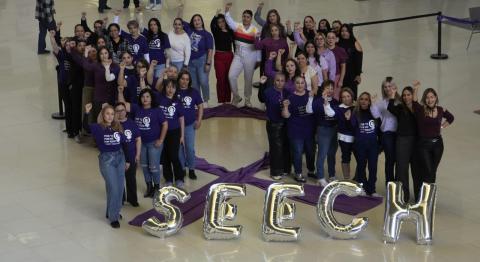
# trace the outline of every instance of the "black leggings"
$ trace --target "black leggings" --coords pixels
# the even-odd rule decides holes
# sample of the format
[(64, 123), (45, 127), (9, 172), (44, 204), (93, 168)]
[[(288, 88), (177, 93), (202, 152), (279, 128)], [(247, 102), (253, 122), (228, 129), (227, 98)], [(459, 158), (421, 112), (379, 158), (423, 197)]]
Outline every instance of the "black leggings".
[(284, 173), (290, 173), (291, 166), (290, 159), (289, 141), (288, 140), (286, 123), (276, 123), (267, 121), (266, 126), (269, 144), (269, 151), (270, 173), (271, 176), (278, 176)]
[[(436, 183), (436, 175), (437, 169), (443, 154), (444, 147), (442, 137), (437, 138), (419, 138), (417, 143), (419, 162), (419, 176), (418, 180), (422, 182), (429, 183)], [(417, 188), (415, 188), (415, 194), (417, 197), (419, 190), (420, 192), (421, 183), (418, 183)]]
[(177, 180), (184, 181), (184, 174), (179, 158), (180, 139), (181, 135), (181, 130), (182, 129), (178, 128), (173, 130), (168, 130), (165, 138), (163, 151), (162, 156), (163, 174), (166, 181), (172, 183), (175, 177), (176, 182)]

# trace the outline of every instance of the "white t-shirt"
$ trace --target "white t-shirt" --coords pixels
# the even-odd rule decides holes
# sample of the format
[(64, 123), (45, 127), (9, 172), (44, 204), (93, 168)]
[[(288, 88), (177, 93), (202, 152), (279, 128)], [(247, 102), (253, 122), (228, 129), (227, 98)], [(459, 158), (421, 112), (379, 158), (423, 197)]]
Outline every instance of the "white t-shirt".
[(190, 38), (189, 38), (187, 33), (179, 34), (174, 33), (176, 32), (171, 31), (168, 33), (169, 41), (171, 46), (170, 51), (170, 57), (172, 62), (182, 62), (182, 60), (185, 65), (188, 65), (190, 58), (191, 51), (191, 47)]

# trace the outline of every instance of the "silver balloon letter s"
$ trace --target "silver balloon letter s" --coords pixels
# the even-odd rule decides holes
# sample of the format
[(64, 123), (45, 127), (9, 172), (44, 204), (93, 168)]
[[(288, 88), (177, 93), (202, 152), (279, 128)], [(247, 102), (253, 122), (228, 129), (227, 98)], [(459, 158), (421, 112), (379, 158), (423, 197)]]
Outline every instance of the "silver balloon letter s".
[(337, 221), (333, 213), (333, 207), (335, 199), (338, 195), (345, 194), (351, 197), (358, 196), (363, 193), (363, 189), (361, 185), (355, 182), (347, 181), (337, 181), (329, 183), (320, 194), (317, 206), (317, 216), (320, 222), (321, 228), (331, 237), (339, 239), (350, 239), (354, 238), (368, 226), (368, 218), (364, 217), (360, 218), (353, 218), (353, 221), (349, 224), (345, 225)]
[(183, 222), (183, 218), (181, 210), (177, 207), (171, 204), (170, 200), (175, 199), (182, 203), (184, 203), (190, 199), (190, 194), (182, 189), (171, 186), (161, 188), (157, 194), (156, 194), (153, 200), (153, 205), (156, 211), (164, 215), (165, 219), (165, 222), (161, 222), (160, 220), (155, 217), (150, 218), (142, 223), (142, 228), (148, 233), (158, 237), (163, 238), (175, 234), (181, 227)]
[(224, 183), (218, 183), (211, 186), (207, 195), (203, 221), (203, 229), (204, 237), (209, 240), (220, 239), (235, 239), (239, 237), (241, 233), (242, 227), (241, 225), (227, 226), (223, 225), (225, 220), (232, 220), (235, 218), (237, 211), (236, 205), (227, 202), (229, 197), (246, 196), (246, 187), (244, 184)]
[(384, 241), (388, 243), (394, 243), (398, 240), (401, 227), (403, 220), (408, 219), (412, 219), (416, 224), (416, 235), (418, 244), (431, 244), (433, 239), (434, 219), (436, 199), (436, 185), (434, 184), (423, 183), (420, 194), (420, 199), (418, 203), (412, 205), (403, 203), (403, 192), (401, 182), (389, 182), (387, 186), (387, 198), (385, 204), (384, 229)]
[(264, 202), (264, 208), (262, 230), (263, 238), (267, 241), (297, 241), (301, 230), (299, 227), (283, 227), (282, 224), (284, 220), (293, 220), (295, 216), (295, 203), (289, 203), (285, 202), (287, 196), (301, 196), (305, 195), (303, 185), (291, 184), (273, 183), (268, 187)]

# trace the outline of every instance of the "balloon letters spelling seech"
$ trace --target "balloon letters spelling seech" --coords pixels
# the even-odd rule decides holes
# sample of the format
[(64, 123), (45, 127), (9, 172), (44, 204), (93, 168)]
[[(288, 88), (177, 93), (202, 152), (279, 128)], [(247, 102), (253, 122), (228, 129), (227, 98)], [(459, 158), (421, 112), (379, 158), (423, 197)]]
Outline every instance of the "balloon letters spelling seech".
[(160, 220), (155, 217), (150, 218), (142, 223), (142, 227), (145, 231), (152, 235), (162, 238), (175, 234), (181, 227), (183, 222), (183, 218), (181, 210), (177, 207), (171, 204), (170, 201), (174, 199), (178, 200), (179, 202), (184, 203), (190, 199), (190, 194), (184, 190), (176, 187), (168, 186), (164, 187), (157, 192), (153, 200), (153, 205), (156, 211), (164, 215), (165, 219), (165, 222), (161, 222)]
[(387, 243), (394, 243), (398, 240), (402, 222), (407, 219), (413, 220), (416, 224), (416, 236), (418, 244), (431, 244), (433, 239), (434, 218), (436, 199), (436, 185), (434, 184), (423, 183), (420, 194), (420, 198), (418, 203), (412, 205), (403, 203), (403, 192), (401, 182), (389, 182), (387, 186), (387, 195), (385, 205), (384, 228), (384, 241)]
[(209, 240), (224, 239), (234, 239), (239, 238), (242, 229), (241, 225), (228, 226), (223, 224), (225, 220), (233, 221), (237, 213), (237, 209), (236, 205), (228, 203), (227, 198), (242, 196), (246, 196), (246, 187), (244, 184), (224, 183), (218, 183), (211, 186), (207, 195), (203, 220), (203, 229), (204, 237)]
[(320, 194), (318, 203), (317, 204), (317, 216), (323, 231), (333, 238), (340, 239), (350, 239), (354, 238), (368, 226), (368, 218), (364, 217), (360, 218), (354, 218), (350, 224), (343, 224), (337, 221), (333, 213), (333, 207), (335, 199), (338, 195), (344, 194), (352, 197), (361, 195), (364, 191), (360, 183), (348, 181), (335, 181), (330, 183), (324, 188)]
[(262, 230), (262, 234), (265, 241), (297, 241), (301, 230), (299, 227), (283, 227), (282, 224), (284, 220), (293, 220), (295, 216), (295, 202), (287, 203), (286, 200), (288, 196), (304, 196), (304, 189), (302, 185), (293, 184), (273, 183), (268, 188), (265, 197)]

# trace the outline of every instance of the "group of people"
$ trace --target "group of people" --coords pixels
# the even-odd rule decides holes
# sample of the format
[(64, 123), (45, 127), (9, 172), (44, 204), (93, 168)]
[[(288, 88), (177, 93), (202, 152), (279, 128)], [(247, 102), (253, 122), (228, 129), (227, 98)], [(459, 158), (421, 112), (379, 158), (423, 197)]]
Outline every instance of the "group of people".
[[(146, 185), (145, 197), (152, 197), (160, 187), (161, 172), (167, 184), (182, 188), (187, 171), (189, 179), (195, 179), (195, 131), (201, 127), (203, 112), (210, 98), (209, 73), (213, 62), (216, 75), (217, 98), (219, 103), (230, 103), (238, 107), (243, 99), (245, 107), (252, 107), (252, 91), (254, 72), (260, 66), (259, 101), (265, 104), (267, 119), (266, 128), (268, 136), (271, 178), (278, 181), (290, 173), (293, 164), (295, 181), (307, 182), (302, 170), (302, 156), (306, 155), (307, 175), (323, 187), (335, 178), (335, 155), (340, 144), (343, 178), (362, 182), (367, 195), (377, 196), (375, 188), (378, 154), (384, 151), (386, 182), (397, 180), (403, 182), (405, 201), (409, 201), (409, 167), (413, 176), (415, 200), (422, 182), (434, 183), (443, 148), (440, 130), (453, 122), (453, 115), (438, 105), (438, 98), (434, 89), (426, 89), (419, 104), (416, 98), (420, 83), (416, 81), (412, 87), (405, 87), (400, 95), (392, 78), (388, 76), (382, 83), (380, 100), (364, 92), (357, 97), (358, 86), (361, 82), (363, 51), (350, 26), (337, 21), (320, 20), (317, 26), (313, 17), (305, 16), (302, 26), (299, 22), (282, 24), (278, 11), (274, 9), (267, 11), (266, 20), (262, 18), (262, 2), (254, 14), (250, 9), (242, 12), (241, 22), (236, 22), (230, 12), (233, 4), (227, 3), (223, 13), (219, 9), (212, 19), (209, 33), (200, 14), (193, 15), (189, 23), (182, 19), (183, 5), (179, 6), (172, 30), (165, 34), (158, 18), (150, 18), (146, 28), (140, 28), (139, 21), (131, 20), (126, 23), (127, 31), (121, 29), (119, 15), (120, 11), (115, 11), (112, 23), (108, 23), (108, 18), (94, 21), (92, 31), (87, 24), (86, 13), (82, 13), (81, 22), (75, 26), (73, 37), (61, 38), (61, 22), (51, 26), (53, 15), (49, 23), (51, 46), (59, 64), (57, 74), (65, 110), (67, 136), (81, 142), (81, 133), (91, 133), (100, 152), (99, 159), (100, 171), (106, 182), (107, 196), (107, 217), (115, 229), (119, 227), (120, 210), (125, 200), (133, 206), (138, 206), (135, 177), (137, 164), (141, 165)], [(240, 95), (237, 79), (243, 70), (244, 76), (244, 94)], [(350, 163), (352, 153), (357, 163), (355, 172), (351, 172)], [(325, 174), (324, 165), (326, 159), (328, 166), (328, 179)], [(254, 19), (261, 29), (252, 24)]]

